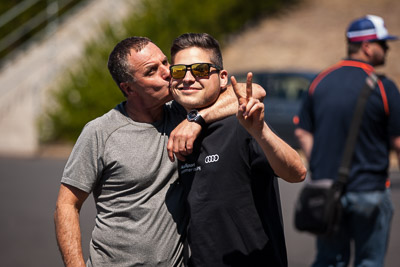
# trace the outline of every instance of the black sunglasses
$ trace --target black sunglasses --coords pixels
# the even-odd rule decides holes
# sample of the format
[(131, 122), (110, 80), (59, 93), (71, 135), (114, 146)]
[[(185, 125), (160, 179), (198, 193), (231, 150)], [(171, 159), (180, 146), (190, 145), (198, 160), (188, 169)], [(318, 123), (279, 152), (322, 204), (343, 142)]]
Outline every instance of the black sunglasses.
[(382, 49), (387, 50), (389, 48), (386, 41), (384, 40), (380, 40), (382, 41), (372, 41), (370, 42), (375, 43), (382, 47)]
[(221, 68), (214, 64), (208, 63), (196, 63), (189, 65), (179, 64), (170, 66), (170, 71), (172, 78), (177, 79), (181, 79), (185, 77), (186, 73), (189, 68), (191, 72), (194, 77), (208, 77), (210, 74), (210, 68), (213, 67), (217, 69), (218, 71), (222, 69)]

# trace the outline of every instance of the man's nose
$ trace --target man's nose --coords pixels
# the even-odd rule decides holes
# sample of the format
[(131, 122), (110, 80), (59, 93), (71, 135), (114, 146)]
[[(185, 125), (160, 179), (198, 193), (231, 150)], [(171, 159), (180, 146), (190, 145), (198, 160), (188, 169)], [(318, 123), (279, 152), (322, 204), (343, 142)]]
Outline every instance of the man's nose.
[(195, 78), (192, 73), (191, 68), (187, 68), (187, 70), (183, 79), (186, 82), (192, 82), (196, 79)]
[(163, 65), (162, 70), (162, 76), (164, 80), (170, 80), (171, 78), (169, 66), (169, 63), (167, 66)]

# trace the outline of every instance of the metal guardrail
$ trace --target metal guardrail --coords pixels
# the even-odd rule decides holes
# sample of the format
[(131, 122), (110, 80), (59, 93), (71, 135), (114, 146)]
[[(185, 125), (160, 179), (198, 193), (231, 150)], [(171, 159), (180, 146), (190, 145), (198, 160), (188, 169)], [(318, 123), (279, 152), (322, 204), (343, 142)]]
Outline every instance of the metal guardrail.
[(40, 0), (26, 0), (24, 1), (19, 3), (2, 15), (0, 17), (0, 27), (4, 26), (6, 24), (12, 20), (17, 17), (23, 12), (32, 6)]
[[(58, 12), (75, 0), (24, 0), (0, 16), (0, 28), (14, 22), (16, 18), (31, 8), (40, 1), (47, 3), (43, 9), (35, 14), (20, 26), (15, 27), (12, 32), (3, 37), (0, 37), (0, 52), (19, 40), (31, 31), (35, 30), (36, 32), (33, 36), (22, 43), (8, 54), (0, 59), (0, 72), (6, 71), (5, 67), (7, 63), (12, 61), (21, 51), (25, 51), (26, 48), (38, 41), (42, 37), (50, 36), (58, 29), (59, 22), (78, 9), (87, 4), (91, 0), (86, 0), (78, 2), (67, 9), (66, 8), (60, 17)], [(0, 122), (8, 116), (16, 108), (16, 103), (20, 103), (27, 95), (32, 93), (36, 94), (40, 90), (35, 83), (28, 86), (21, 85), (21, 80), (12, 84), (3, 84), (0, 88), (1, 95), (0, 100)], [(21, 73), (22, 80), (30, 79), (29, 75)], [(36, 30), (37, 26), (46, 23), (44, 27), (39, 31)], [(40, 105), (38, 99), (34, 99), (35, 107)], [(16, 72), (27, 71), (24, 67)], [(15, 74), (15, 79), (18, 79), (19, 74)], [(36, 66), (40, 68), (43, 66)]]
[[(108, 23), (117, 29), (121, 29), (121, 24), (124, 18), (130, 15), (134, 9), (133, 7), (139, 0), (74, 0), (57, 15), (62, 14), (49, 23), (45, 23), (42, 36), (37, 36), (8, 58), (0, 69), (0, 154), (30, 155), (38, 149), (39, 143), (39, 134), (37, 123), (45, 108), (56, 106), (50, 94), (53, 90), (57, 90), (57, 80), (67, 78), (70, 67), (79, 61), (79, 58), (85, 55), (85, 45), (103, 33), (104, 25)], [(35, 10), (36, 15), (41, 10), (47, 9), (46, 4), (48, 0), (42, 0), (40, 9), (36, 5), (30, 10)], [(14, 26), (8, 28), (9, 32), (17, 28), (15, 24), (16, 19), (9, 22)]]
[[(35, 36), (49, 30), (49, 26), (52, 24), (56, 24), (58, 19), (62, 16), (58, 15), (59, 11), (61, 10), (71, 3), (74, 0), (24, 0), (0, 16), (0, 28), (10, 24), (23, 13), (36, 4), (41, 1), (47, 1), (46, 7), (27, 21), (17, 27), (11, 32), (5, 36), (0, 39), (0, 53), (10, 48), (19, 41), (23, 39), (27, 34), (30, 34), (40, 26), (47, 22), (47, 26), (37, 32), (30, 38), (25, 42), (30, 42), (34, 36)], [(12, 53), (16, 50), (18, 50), (18, 47), (16, 47), (9, 52)], [(23, 47), (23, 44), (19, 45)]]

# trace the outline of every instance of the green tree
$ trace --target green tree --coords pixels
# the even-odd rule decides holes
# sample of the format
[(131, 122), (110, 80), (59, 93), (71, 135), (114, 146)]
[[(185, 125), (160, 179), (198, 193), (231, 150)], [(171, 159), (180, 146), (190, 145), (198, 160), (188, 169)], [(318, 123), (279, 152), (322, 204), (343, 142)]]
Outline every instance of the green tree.
[(109, 26), (105, 27), (104, 34), (100, 39), (88, 45), (85, 55), (78, 69), (70, 71), (69, 75), (54, 93), (53, 97), (57, 105), (46, 112), (40, 121), (41, 136), (43, 141), (75, 141), (85, 124), (92, 119), (106, 112), (124, 99), (121, 92), (117, 88), (107, 70), (107, 60), (110, 52), (118, 41), (130, 36), (144, 36), (148, 37), (161, 48), (168, 57), (170, 46), (174, 38), (185, 32), (207, 32), (219, 40), (222, 47), (226, 42), (228, 37), (238, 33), (255, 24), (263, 17), (282, 13), (299, 1), (297, 0), (254, 0), (250, 2), (237, 0), (204, 0), (200, 1), (174, 0), (141, 0), (139, 7), (123, 23), (123, 29), (116, 30)]

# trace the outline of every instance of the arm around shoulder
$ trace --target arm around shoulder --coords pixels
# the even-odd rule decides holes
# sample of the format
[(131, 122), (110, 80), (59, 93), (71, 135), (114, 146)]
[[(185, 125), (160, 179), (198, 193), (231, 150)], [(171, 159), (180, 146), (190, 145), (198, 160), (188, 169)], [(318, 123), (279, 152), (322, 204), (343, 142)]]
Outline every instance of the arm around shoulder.
[[(185, 160), (185, 156), (192, 153), (193, 145), (195, 140), (200, 133), (202, 128), (198, 124), (185, 120), (177, 126), (171, 133), (167, 144), (168, 155), (171, 161), (174, 161), (174, 154), (178, 159), (183, 161)], [(206, 123), (214, 122), (236, 113), (238, 109), (238, 99), (233, 89), (233, 85), (229, 85), (227, 89), (222, 90), (216, 102), (212, 105), (199, 111), (200, 115), (202, 116)], [(250, 86), (254, 86), (254, 98), (262, 100), (266, 94), (264, 89), (259, 84), (251, 84), (251, 79), (247, 84), (241, 83), (236, 84), (237, 93), (244, 95), (246, 94), (246, 87)]]

